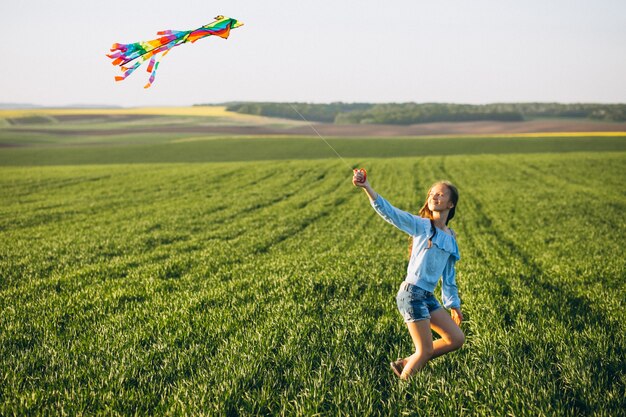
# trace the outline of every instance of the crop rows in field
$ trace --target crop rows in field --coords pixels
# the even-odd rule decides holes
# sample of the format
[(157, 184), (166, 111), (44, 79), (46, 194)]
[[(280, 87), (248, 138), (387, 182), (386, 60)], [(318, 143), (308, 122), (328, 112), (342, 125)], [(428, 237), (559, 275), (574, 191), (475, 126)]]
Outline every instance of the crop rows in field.
[(397, 382), (386, 363), (411, 351), (410, 338), (396, 310), (394, 296), (406, 268), (407, 237), (375, 215), (362, 192), (350, 185), (351, 171), (338, 160), (235, 163), (0, 168), (0, 373), (4, 375), (0, 396), (0, 414), (24, 413), (203, 414), (375, 415), (412, 414), (618, 415), (625, 408), (624, 324), (611, 313), (625, 309), (625, 265), (621, 252), (625, 239), (623, 179), (625, 153), (435, 157), (350, 161), (367, 168), (373, 187), (396, 206), (415, 212), (434, 179), (449, 178), (461, 188), (461, 201), (453, 225), (459, 236), (462, 259), (458, 267), (467, 341), (462, 350), (435, 360), (409, 384)]

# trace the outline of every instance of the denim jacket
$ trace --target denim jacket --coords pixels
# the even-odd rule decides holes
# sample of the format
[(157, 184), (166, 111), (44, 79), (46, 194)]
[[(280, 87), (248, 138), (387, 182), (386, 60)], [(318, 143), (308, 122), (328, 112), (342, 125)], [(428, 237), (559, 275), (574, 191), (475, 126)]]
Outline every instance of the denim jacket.
[(381, 196), (379, 195), (371, 204), (374, 209), (383, 219), (410, 235), (413, 239), (411, 256), (407, 269), (406, 281), (432, 293), (437, 285), (439, 278), (443, 277), (442, 288), (442, 300), (445, 308), (460, 308), (460, 301), (456, 281), (455, 263), (460, 259), (460, 255), (455, 237), (438, 228), (432, 240), (432, 247), (428, 249), (428, 240), (433, 234), (432, 226), (429, 219), (420, 217), (401, 210), (393, 206)]

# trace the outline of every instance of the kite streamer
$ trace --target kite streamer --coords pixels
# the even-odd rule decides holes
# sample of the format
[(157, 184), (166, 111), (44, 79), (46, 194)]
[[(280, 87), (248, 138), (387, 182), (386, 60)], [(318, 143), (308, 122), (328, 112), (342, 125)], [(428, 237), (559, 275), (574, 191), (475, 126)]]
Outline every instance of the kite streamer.
[[(156, 32), (160, 37), (153, 40), (126, 44), (114, 43), (110, 49), (111, 53), (106, 55), (112, 60), (112, 65), (119, 66), (124, 75), (115, 77), (115, 81), (121, 81), (129, 76), (147, 60), (149, 59), (147, 70), (150, 74), (148, 82), (143, 88), (149, 88), (154, 81), (161, 58), (165, 56), (173, 48), (184, 43), (190, 42), (193, 43), (202, 38), (213, 35), (226, 39), (229, 35), (231, 29), (236, 28), (243, 25), (243, 23), (231, 18), (220, 16), (215, 17), (215, 21), (194, 30), (184, 31), (167, 30)], [(162, 55), (157, 59), (158, 54)]]

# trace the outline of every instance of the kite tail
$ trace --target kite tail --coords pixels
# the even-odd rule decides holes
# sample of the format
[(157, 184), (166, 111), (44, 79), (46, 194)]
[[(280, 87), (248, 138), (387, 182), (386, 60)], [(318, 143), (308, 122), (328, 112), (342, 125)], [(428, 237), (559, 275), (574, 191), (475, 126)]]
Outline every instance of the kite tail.
[(159, 62), (155, 62), (157, 63), (154, 66), (154, 68), (149, 78), (148, 83), (143, 87), (146, 89), (150, 87), (154, 81), (159, 64)]
[(115, 79), (117, 81), (121, 81), (128, 77), (130, 75), (142, 64), (142, 61), (138, 61), (140, 62), (136, 62), (133, 66), (129, 68), (121, 66), (121, 70), (125, 73), (121, 76), (116, 76)]
[(112, 60), (112, 65), (118, 66), (119, 65), (124, 65), (133, 60), (140, 57), (145, 51), (145, 50), (140, 43), (128, 44), (124, 44), (114, 43), (110, 49), (111, 53), (105, 55)]
[(156, 61), (156, 56), (153, 56), (150, 60), (149, 64), (147, 68), (147, 72), (151, 73), (148, 82), (144, 87), (145, 88), (149, 88), (152, 84), (154, 81), (159, 64), (160, 63)]
[[(145, 89), (150, 88), (155, 79), (157, 70), (160, 62), (156, 60), (156, 56), (152, 56), (149, 63), (147, 68), (147, 72), (151, 73), (148, 82), (144, 87)], [(168, 48), (161, 56), (161, 58), (165, 57), (169, 52), (171, 48)]]
[(112, 63), (112, 65), (118, 66), (116, 65), (121, 65), (125, 59), (125, 58), (121, 52), (119, 51), (112, 54), (107, 54), (106, 56), (113, 60)]

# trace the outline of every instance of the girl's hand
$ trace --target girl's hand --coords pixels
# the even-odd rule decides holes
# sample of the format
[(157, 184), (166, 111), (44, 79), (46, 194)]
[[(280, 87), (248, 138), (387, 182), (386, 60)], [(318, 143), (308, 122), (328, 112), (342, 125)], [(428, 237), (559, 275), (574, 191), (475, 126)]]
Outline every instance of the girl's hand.
[(452, 320), (458, 325), (460, 326), (461, 323), (463, 319), (463, 316), (460, 308), (452, 308), (451, 311), (450, 310)]
[(363, 188), (364, 188), (370, 185), (369, 184), (366, 178), (366, 174), (363, 171), (359, 170), (354, 170), (354, 173), (352, 181), (353, 185)]

